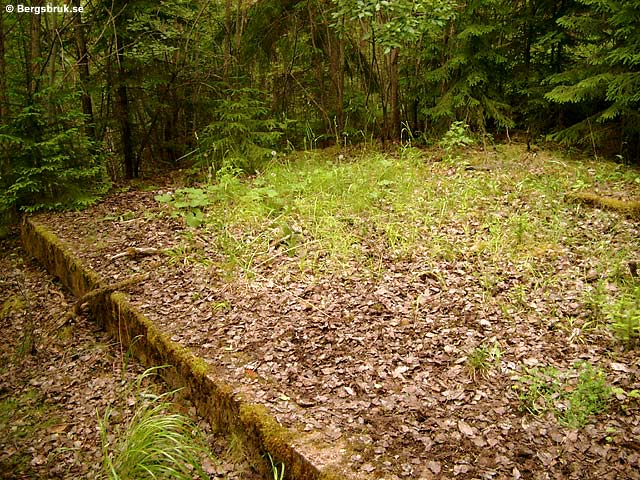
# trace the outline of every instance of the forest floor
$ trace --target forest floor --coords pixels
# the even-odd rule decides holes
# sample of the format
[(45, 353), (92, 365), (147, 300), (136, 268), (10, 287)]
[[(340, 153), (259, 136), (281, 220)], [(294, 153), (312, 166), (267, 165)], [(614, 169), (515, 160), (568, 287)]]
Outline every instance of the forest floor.
[[(289, 155), (270, 164), (264, 171), (244, 181), (229, 170), (191, 185), (169, 178), (123, 189), (87, 211), (36, 216), (66, 242), (85, 263), (111, 283), (148, 271), (150, 279), (129, 289), (130, 300), (172, 338), (203, 358), (217, 374), (250, 401), (264, 404), (283, 425), (294, 431), (317, 435), (318, 441), (342, 447), (355, 477), (383, 479), (414, 478), (640, 478), (640, 370), (637, 341), (640, 312), (640, 285), (632, 268), (640, 250), (639, 221), (618, 211), (601, 210), (571, 200), (571, 193), (587, 191), (626, 202), (640, 195), (639, 171), (604, 161), (576, 160), (551, 152), (527, 153), (522, 146), (504, 145), (488, 151), (430, 152), (407, 147), (388, 153), (349, 150)], [(94, 348), (88, 355), (111, 371), (113, 362), (100, 359)], [(135, 255), (132, 247), (156, 249), (153, 255)]]
[[(90, 320), (83, 316), (76, 317), (57, 328), (53, 328), (74, 305), (75, 300), (59, 282), (31, 260), (19, 246), (17, 233), (12, 237), (0, 241), (0, 325), (3, 331), (0, 346), (0, 479), (87, 479), (106, 478), (101, 469), (102, 456), (99, 423), (107, 409), (111, 409), (112, 425), (124, 425), (132, 418), (140, 398), (133, 389), (143, 369)], [(243, 479), (258, 479), (238, 449), (230, 449), (229, 439), (214, 435), (206, 422), (199, 420), (198, 424), (211, 448), (210, 457), (202, 459), (202, 465), (210, 478)], [(186, 399), (180, 399), (180, 410), (196, 418)], [(145, 384), (145, 389), (162, 394), (162, 383)]]

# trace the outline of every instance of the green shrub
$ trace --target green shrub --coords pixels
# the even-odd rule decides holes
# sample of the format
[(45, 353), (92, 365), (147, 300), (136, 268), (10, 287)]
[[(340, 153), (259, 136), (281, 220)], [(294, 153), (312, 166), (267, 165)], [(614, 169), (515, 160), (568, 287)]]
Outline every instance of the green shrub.
[(268, 118), (269, 111), (258, 90), (246, 88), (228, 91), (225, 99), (218, 101), (216, 107), (216, 119), (202, 130), (199, 139), (199, 165), (210, 167), (217, 171), (225, 166), (231, 166), (252, 174), (273, 157), (274, 150), (281, 134), (277, 129), (276, 121)]
[(459, 121), (454, 121), (450, 126), (448, 131), (444, 135), (440, 141), (439, 144), (442, 148), (448, 151), (473, 144), (474, 142), (473, 138), (469, 134), (469, 127), (465, 122)]
[(640, 285), (635, 285), (622, 294), (616, 301), (611, 304), (606, 306), (607, 316), (610, 323), (610, 327), (618, 338), (625, 342), (636, 342), (640, 337)]
[(31, 211), (46, 209), (79, 208), (92, 204), (106, 191), (109, 185), (100, 157), (92, 152), (92, 146), (83, 131), (83, 115), (76, 111), (63, 111), (62, 104), (70, 99), (59, 99), (60, 104), (50, 108), (58, 113), (52, 114), (36, 103), (25, 107), (11, 119), (9, 123), (0, 127), (0, 163), (3, 167), (0, 182), (0, 216), (10, 216), (7, 212), (18, 210)]
[(552, 412), (562, 424), (572, 427), (581, 427), (587, 424), (589, 417), (607, 410), (612, 391), (606, 380), (606, 375), (602, 370), (592, 366), (586, 362), (579, 362), (570, 370), (563, 372), (551, 366), (530, 369), (523, 375), (517, 379), (518, 383), (513, 387), (518, 391), (522, 410), (535, 415)]

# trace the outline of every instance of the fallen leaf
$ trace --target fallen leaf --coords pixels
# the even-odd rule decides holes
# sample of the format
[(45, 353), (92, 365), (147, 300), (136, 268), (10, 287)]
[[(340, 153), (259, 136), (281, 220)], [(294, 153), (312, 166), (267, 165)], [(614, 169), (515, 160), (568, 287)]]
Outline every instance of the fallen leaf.
[(473, 428), (462, 420), (458, 420), (458, 427), (461, 433), (469, 437), (473, 437), (475, 436), (475, 432)]
[(610, 363), (611, 368), (615, 371), (628, 373), (629, 371), (630, 373), (630, 368), (626, 365), (621, 363), (613, 362)]
[(409, 367), (402, 365), (394, 369), (392, 376), (394, 378), (398, 378), (404, 373), (409, 370)]
[(433, 474), (438, 475), (441, 471), (441, 466), (440, 462), (435, 461), (431, 460), (433, 461), (428, 461), (426, 465)]
[(456, 476), (461, 474), (468, 473), (472, 468), (472, 467), (466, 464), (458, 464), (454, 466), (453, 472)]
[(373, 472), (375, 469), (375, 467), (369, 463), (364, 463), (366, 464), (362, 465), (361, 469), (366, 472), (369, 473)]

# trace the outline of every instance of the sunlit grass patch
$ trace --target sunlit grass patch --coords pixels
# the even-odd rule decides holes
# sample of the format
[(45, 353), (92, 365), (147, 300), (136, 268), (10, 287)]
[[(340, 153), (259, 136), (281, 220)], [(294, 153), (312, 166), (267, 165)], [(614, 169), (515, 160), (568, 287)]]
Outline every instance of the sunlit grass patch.
[[(182, 214), (189, 225), (206, 231), (232, 270), (236, 268), (250, 274), (255, 268), (268, 267), (286, 258), (296, 259), (301, 268), (320, 270), (340, 268), (350, 262), (370, 266), (372, 257), (396, 260), (422, 254), (449, 261), (480, 255), (495, 263), (536, 261), (579, 241), (584, 234), (575, 221), (577, 207), (565, 201), (565, 194), (580, 185), (609, 182), (621, 187), (635, 181), (620, 169), (614, 168), (608, 177), (602, 163), (579, 162), (549, 153), (525, 155), (521, 147), (502, 146), (492, 153), (467, 151), (463, 163), (458, 157), (432, 163), (416, 149), (402, 150), (398, 156), (366, 151), (341, 160), (332, 152), (308, 152), (292, 154), (285, 161), (272, 163), (251, 179), (241, 179), (232, 169), (219, 172), (214, 183), (158, 196), (158, 200), (169, 203), (176, 214)], [(468, 169), (467, 165), (491, 162), (491, 168), (480, 170)], [(604, 256), (611, 254), (611, 248), (602, 243), (596, 247)]]

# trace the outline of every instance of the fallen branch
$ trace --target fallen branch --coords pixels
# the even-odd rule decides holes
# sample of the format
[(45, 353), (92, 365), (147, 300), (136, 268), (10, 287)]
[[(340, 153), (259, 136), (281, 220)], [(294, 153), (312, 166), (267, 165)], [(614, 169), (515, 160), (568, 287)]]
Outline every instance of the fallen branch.
[(149, 273), (136, 275), (127, 279), (101, 287), (92, 290), (81, 297), (76, 303), (73, 309), (76, 315), (81, 314), (83, 309), (87, 307), (95, 298), (105, 294), (110, 293), (141, 282), (142, 281), (148, 279)]
[(117, 259), (125, 257), (137, 258), (141, 257), (161, 254), (165, 253), (163, 249), (160, 249), (152, 247), (129, 247), (123, 252), (118, 253), (110, 258), (110, 261), (114, 261)]
[(48, 334), (63, 327), (67, 323), (71, 320), (82, 314), (83, 310), (87, 308), (95, 299), (105, 294), (120, 290), (148, 279), (149, 273), (138, 275), (136, 275), (127, 279), (94, 289), (88, 292), (76, 301), (72, 308), (56, 321), (52, 328), (48, 329)]
[(566, 198), (572, 201), (589, 206), (596, 207), (619, 212), (628, 216), (636, 219), (640, 218), (640, 200), (636, 199), (628, 200), (619, 199), (611, 196), (606, 196), (587, 191), (583, 191), (567, 194)]

